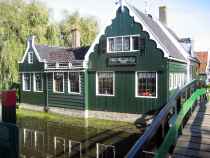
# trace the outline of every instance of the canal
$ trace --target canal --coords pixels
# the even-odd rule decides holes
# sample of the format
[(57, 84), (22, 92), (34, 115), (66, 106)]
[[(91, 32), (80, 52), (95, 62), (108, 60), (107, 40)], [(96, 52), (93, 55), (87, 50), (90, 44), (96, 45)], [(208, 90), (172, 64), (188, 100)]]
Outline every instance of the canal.
[[(94, 125), (94, 121), (90, 121), (88, 124), (86, 119), (81, 119), (78, 121), (71, 121), (71, 118), (69, 116), (69, 122), (62, 119), (49, 119), (49, 117), (33, 117), (28, 114), (17, 118), (17, 124), (19, 128), (20, 152), (20, 157), (23, 158), (89, 158), (120, 158), (125, 156), (125, 155), (140, 135), (140, 131), (134, 125), (117, 122), (113, 123), (113, 125), (108, 122), (106, 127), (106, 121), (103, 121), (103, 123), (95, 123), (98, 125)], [(19, 116), (22, 114), (18, 114)]]

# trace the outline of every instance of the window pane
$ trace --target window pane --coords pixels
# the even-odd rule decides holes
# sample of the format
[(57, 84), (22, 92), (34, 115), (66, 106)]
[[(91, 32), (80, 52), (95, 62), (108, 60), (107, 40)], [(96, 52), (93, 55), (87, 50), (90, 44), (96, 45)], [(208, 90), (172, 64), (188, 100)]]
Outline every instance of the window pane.
[(30, 80), (31, 75), (29, 73), (25, 73), (23, 76), (23, 84), (24, 88), (23, 86), (24, 90), (31, 90), (31, 78)]
[(64, 87), (64, 81), (63, 83), (64, 78), (64, 74), (62, 73), (54, 73), (54, 87), (55, 85), (54, 90), (57, 92), (64, 92), (63, 85)]
[(109, 51), (114, 51), (114, 38), (110, 38), (112, 39), (109, 39)]
[(115, 51), (122, 51), (122, 37), (118, 37), (113, 40), (115, 40), (114, 43), (115, 47)]
[(113, 95), (113, 73), (111, 72), (99, 72), (98, 75), (98, 94)]
[(130, 37), (123, 37), (123, 51), (129, 51), (130, 49)]
[(138, 89), (137, 95), (140, 96), (148, 96), (155, 97), (156, 95), (156, 73), (154, 72), (138, 72), (137, 74), (138, 84), (137, 91)]
[(36, 88), (35, 86), (36, 89), (34, 90), (38, 91), (42, 91), (43, 89), (43, 81), (42, 74), (40, 73), (36, 73), (35, 76), (35, 84)]
[(138, 36), (134, 36), (133, 38), (132, 36), (132, 45), (133, 43), (132, 49), (135, 50), (139, 50), (140, 49), (139, 40), (140, 38)]
[(69, 87), (70, 85), (69, 89), (70, 87), (70, 92), (79, 93), (80, 93), (79, 87), (80, 87), (79, 79), (80, 73), (78, 72), (70, 72), (69, 75)]
[(33, 63), (33, 52), (29, 52), (28, 55), (28, 63)]

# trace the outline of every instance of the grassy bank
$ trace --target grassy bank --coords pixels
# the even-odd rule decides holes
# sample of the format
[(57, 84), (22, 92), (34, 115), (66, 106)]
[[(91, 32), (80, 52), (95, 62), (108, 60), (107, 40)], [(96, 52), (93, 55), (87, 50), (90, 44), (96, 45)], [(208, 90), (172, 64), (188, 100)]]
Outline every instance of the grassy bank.
[(67, 124), (78, 126), (83, 126), (84, 128), (88, 121), (88, 127), (90, 127), (102, 129), (106, 129), (123, 130), (128, 130), (128, 129), (134, 132), (138, 132), (138, 131), (135, 126), (131, 123), (124, 122), (118, 121), (105, 120), (92, 118), (86, 119), (81, 118), (77, 117), (63, 116), (65, 115), (55, 114), (43, 112), (32, 111), (24, 109), (17, 109), (17, 119), (25, 119), (30, 118), (43, 119), (49, 121), (57, 122), (61, 122)]

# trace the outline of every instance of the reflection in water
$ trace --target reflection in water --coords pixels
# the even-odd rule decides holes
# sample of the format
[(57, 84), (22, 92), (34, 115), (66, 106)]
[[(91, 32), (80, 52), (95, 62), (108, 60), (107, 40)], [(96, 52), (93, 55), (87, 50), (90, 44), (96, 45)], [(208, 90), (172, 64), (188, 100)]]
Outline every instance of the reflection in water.
[(21, 153), (20, 157), (25, 158), (73, 158), (114, 158), (123, 157), (128, 151), (140, 135), (135, 132), (137, 131), (133, 132), (128, 129), (129, 132), (127, 132), (123, 129), (124, 130), (116, 130), (106, 129), (86, 128), (79, 126), (68, 125), (63, 123), (55, 122), (50, 122), (45, 120), (28, 118), (19, 119), (17, 123), (20, 128), (20, 153)]

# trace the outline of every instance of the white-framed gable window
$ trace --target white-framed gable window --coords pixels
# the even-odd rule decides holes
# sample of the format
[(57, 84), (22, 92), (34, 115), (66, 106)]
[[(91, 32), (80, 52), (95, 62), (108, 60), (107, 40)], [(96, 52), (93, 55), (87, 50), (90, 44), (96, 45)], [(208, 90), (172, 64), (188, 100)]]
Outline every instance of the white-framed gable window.
[(158, 94), (156, 93), (158, 93), (157, 88), (158, 90), (158, 77), (157, 72), (136, 72), (135, 83), (136, 83), (135, 86), (136, 87), (135, 90), (136, 97), (151, 98), (157, 98)]
[(69, 72), (68, 75), (68, 92), (71, 94), (80, 94), (80, 72)]
[(31, 64), (33, 63), (33, 52), (28, 52), (28, 63)]
[(101, 96), (114, 96), (115, 94), (115, 77), (114, 72), (97, 72), (96, 75), (96, 95)]
[(34, 73), (33, 78), (34, 76), (33, 82), (34, 80), (33, 84), (34, 82), (34, 91), (37, 92), (43, 92), (43, 74), (41, 73)]
[(125, 36), (108, 37), (107, 38), (107, 51), (108, 53), (125, 52), (139, 51), (140, 49), (140, 35), (127, 35)]
[(64, 93), (64, 73), (62, 72), (54, 72), (53, 75), (53, 92), (58, 93)]
[(22, 76), (22, 87), (23, 91), (31, 91), (31, 74), (29, 73), (23, 73)]

